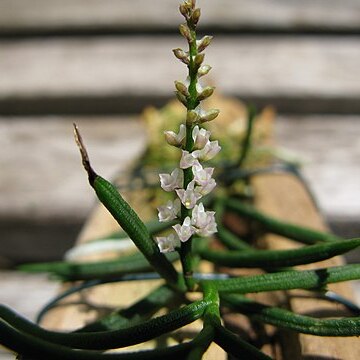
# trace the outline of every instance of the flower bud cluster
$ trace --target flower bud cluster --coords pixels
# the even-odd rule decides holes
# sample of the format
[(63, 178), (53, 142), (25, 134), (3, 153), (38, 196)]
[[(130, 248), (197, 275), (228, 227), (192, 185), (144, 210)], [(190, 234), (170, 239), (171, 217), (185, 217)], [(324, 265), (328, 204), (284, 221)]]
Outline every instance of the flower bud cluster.
[[(210, 141), (210, 132), (196, 125), (193, 129), (192, 134), (194, 144), (192, 152), (182, 149), (182, 155), (180, 161), (179, 168), (175, 168), (170, 174), (159, 174), (162, 189), (168, 192), (176, 192), (177, 198), (173, 201), (168, 201), (165, 205), (158, 207), (158, 216), (160, 222), (165, 222), (180, 218), (181, 212), (181, 205), (191, 211), (191, 216), (187, 216), (181, 224), (177, 224), (172, 227), (176, 231), (165, 237), (158, 237), (157, 242), (161, 252), (165, 252), (174, 251), (180, 242), (188, 241), (192, 235), (197, 234), (201, 236), (209, 236), (217, 231), (215, 219), (215, 212), (211, 211), (205, 211), (203, 203), (197, 203), (201, 198), (211, 192), (216, 187), (216, 183), (212, 176), (215, 168), (202, 166), (201, 161), (207, 161), (212, 159), (221, 149), (217, 141)], [(170, 145), (181, 148), (183, 147), (185, 125), (181, 124), (178, 134), (170, 131), (165, 131), (165, 138)], [(193, 179), (184, 190), (184, 169), (192, 168)]]

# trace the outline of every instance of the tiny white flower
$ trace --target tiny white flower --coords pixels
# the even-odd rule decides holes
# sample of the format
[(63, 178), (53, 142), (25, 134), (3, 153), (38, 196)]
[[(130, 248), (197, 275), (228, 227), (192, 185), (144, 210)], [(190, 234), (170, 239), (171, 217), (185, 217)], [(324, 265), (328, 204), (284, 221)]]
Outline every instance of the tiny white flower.
[(179, 245), (179, 238), (173, 233), (168, 236), (164, 237), (156, 237), (156, 241), (158, 246), (161, 253), (166, 253), (170, 252), (175, 251), (175, 247)]
[(192, 157), (196, 158), (202, 161), (207, 161), (211, 159), (216, 155), (218, 154), (221, 149), (222, 148), (218, 145), (218, 141), (209, 141), (202, 150), (196, 150), (192, 153)]
[(205, 211), (204, 207), (202, 203), (199, 203), (201, 204), (195, 206), (192, 212), (192, 216), (191, 223), (196, 229), (196, 233), (202, 236), (208, 236), (213, 234), (213, 233), (217, 232), (217, 226), (215, 220), (215, 212), (211, 211)]
[(194, 179), (197, 184), (201, 186), (206, 186), (212, 178), (214, 168), (204, 168), (200, 165), (196, 165), (192, 167), (192, 170), (194, 175)]
[(176, 167), (171, 174), (159, 174), (162, 189), (168, 192), (173, 191), (178, 188), (181, 188), (183, 185), (184, 177), (183, 170), (177, 168)]
[(205, 147), (205, 146), (208, 142), (211, 134), (210, 131), (207, 130), (203, 128), (199, 129), (199, 126), (196, 125), (193, 130), (192, 135), (194, 142), (194, 149), (201, 149)]
[(165, 222), (173, 220), (177, 218), (179, 214), (181, 206), (180, 200), (175, 198), (174, 202), (170, 200), (166, 203), (168, 204), (158, 207), (158, 213), (159, 221), (161, 222)]
[(216, 186), (216, 182), (214, 179), (210, 179), (206, 184), (206, 185), (196, 187), (195, 191), (202, 197), (210, 193)]
[(195, 153), (195, 151), (191, 153), (187, 152), (189, 151), (182, 150), (182, 156), (180, 160), (180, 168), (182, 169), (186, 169), (193, 166), (198, 165), (199, 165), (199, 162)]
[(181, 124), (180, 127), (179, 132), (177, 135), (175, 132), (171, 131), (166, 131), (164, 132), (165, 138), (168, 143), (169, 144), (173, 146), (178, 147), (182, 146), (183, 143), (186, 135), (186, 128), (184, 124)]
[(174, 225), (173, 227), (177, 234), (180, 240), (180, 241), (185, 242), (195, 233), (195, 228), (191, 225), (191, 221), (190, 217), (186, 217), (182, 225), (178, 224)]
[(188, 185), (186, 190), (182, 189), (177, 189), (175, 190), (182, 204), (188, 209), (192, 209), (195, 205), (197, 201), (201, 198), (201, 194), (200, 194), (194, 190), (195, 186), (195, 182), (193, 179)]

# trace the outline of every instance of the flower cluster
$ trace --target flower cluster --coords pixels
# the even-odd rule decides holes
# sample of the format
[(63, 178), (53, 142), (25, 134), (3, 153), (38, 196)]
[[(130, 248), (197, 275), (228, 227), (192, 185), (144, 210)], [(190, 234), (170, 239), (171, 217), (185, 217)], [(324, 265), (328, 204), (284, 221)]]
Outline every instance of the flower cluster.
[[(211, 211), (205, 211), (203, 203), (198, 201), (204, 196), (210, 193), (216, 185), (215, 181), (212, 177), (214, 168), (210, 167), (202, 167), (201, 161), (211, 160), (221, 149), (217, 141), (210, 141), (210, 132), (196, 125), (192, 131), (193, 143), (194, 141), (193, 151), (182, 150), (182, 154), (179, 167), (175, 169), (169, 174), (160, 174), (161, 187), (168, 192), (176, 192), (177, 198), (173, 201), (168, 201), (165, 205), (158, 207), (158, 215), (160, 223), (180, 218), (181, 214), (181, 205), (191, 211), (191, 216), (186, 216), (181, 224), (177, 224), (172, 227), (176, 231), (165, 237), (158, 237), (157, 241), (161, 252), (167, 252), (174, 251), (178, 245), (179, 241), (184, 242), (190, 239), (192, 235), (197, 234), (203, 236), (209, 236), (217, 231), (215, 220), (215, 212)], [(173, 146), (180, 147), (183, 140), (182, 129), (184, 129), (182, 124), (178, 134), (171, 132), (165, 132), (165, 136), (168, 143)], [(193, 174), (193, 178), (184, 189), (184, 170), (191, 168)]]
[(180, 6), (180, 11), (186, 22), (179, 27), (180, 33), (187, 41), (189, 45), (188, 52), (179, 48), (173, 50), (175, 56), (189, 68), (189, 75), (184, 82), (175, 81), (176, 95), (178, 99), (187, 109), (185, 124), (181, 124), (178, 133), (171, 131), (165, 131), (165, 138), (168, 144), (181, 149), (181, 156), (178, 168), (174, 169), (170, 174), (160, 174), (161, 187), (168, 192), (175, 192), (177, 196), (174, 201), (168, 201), (165, 205), (158, 207), (158, 215), (161, 222), (179, 219), (179, 223), (173, 226), (173, 232), (165, 237), (158, 237), (157, 242), (161, 252), (173, 251), (182, 242), (186, 242), (195, 234), (202, 236), (209, 236), (217, 231), (214, 212), (205, 210), (203, 203), (198, 201), (204, 196), (210, 193), (216, 185), (213, 175), (214, 167), (204, 167), (201, 163), (212, 159), (221, 149), (217, 141), (211, 141), (209, 131), (201, 127), (203, 123), (214, 120), (219, 115), (219, 110), (215, 109), (205, 110), (201, 107), (201, 101), (212, 95), (215, 87), (201, 85), (199, 79), (210, 71), (212, 67), (203, 64), (205, 56), (203, 52), (210, 43), (212, 36), (204, 36), (201, 40), (196, 40), (196, 29), (200, 16), (200, 9), (196, 8), (194, 0), (185, 0)]

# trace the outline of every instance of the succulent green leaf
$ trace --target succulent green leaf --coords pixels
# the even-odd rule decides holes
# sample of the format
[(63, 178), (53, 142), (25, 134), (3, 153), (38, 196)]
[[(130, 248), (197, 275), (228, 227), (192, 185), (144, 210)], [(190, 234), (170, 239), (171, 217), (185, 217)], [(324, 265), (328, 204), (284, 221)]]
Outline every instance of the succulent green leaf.
[[(114, 260), (94, 262), (75, 263), (67, 262), (68, 261), (60, 262), (25, 264), (18, 267), (20, 271), (35, 273), (44, 272), (50, 273), (64, 281), (73, 281), (95, 279), (107, 279), (126, 274), (137, 272), (152, 271), (153, 267), (149, 263), (142, 253), (136, 253), (129, 255), (120, 257)], [(177, 253), (167, 254), (167, 258), (172, 262), (178, 259)]]
[(313, 317), (296, 314), (290, 311), (276, 307), (271, 307), (251, 300), (244, 297), (232, 294), (227, 294), (222, 297), (224, 304), (229, 306), (262, 322), (266, 323), (285, 329), (296, 331), (302, 333), (320, 336), (360, 336), (360, 317), (353, 317), (337, 319), (317, 319)]
[(360, 246), (360, 238), (357, 239), (345, 240), (302, 247), (298, 249), (284, 250), (253, 250), (231, 251), (216, 251), (208, 249), (199, 249), (199, 254), (203, 259), (214, 262), (215, 264), (229, 267), (266, 268), (294, 266), (298, 265), (307, 264), (324, 260), (347, 252)]
[(5, 306), (0, 305), (0, 320), (8, 324), (19, 331), (46, 341), (61, 345), (79, 349), (89, 349), (93, 350), (112, 349), (129, 346), (143, 342), (179, 328), (194, 321), (202, 316), (208, 304), (207, 301), (201, 300), (173, 311), (165, 315), (157, 317), (139, 324), (125, 328), (117, 330), (96, 332), (92, 333), (66, 333), (50, 331), (44, 329), (32, 323)]
[(230, 293), (240, 293), (242, 294), (260, 292), (281, 290), (300, 289), (317, 289), (322, 288), (328, 284), (345, 281), (360, 279), (360, 265), (346, 265), (335, 267), (318, 269), (316, 270), (294, 271), (290, 271), (260, 275), (221, 280), (207, 280), (210, 282), (217, 288), (219, 292)]

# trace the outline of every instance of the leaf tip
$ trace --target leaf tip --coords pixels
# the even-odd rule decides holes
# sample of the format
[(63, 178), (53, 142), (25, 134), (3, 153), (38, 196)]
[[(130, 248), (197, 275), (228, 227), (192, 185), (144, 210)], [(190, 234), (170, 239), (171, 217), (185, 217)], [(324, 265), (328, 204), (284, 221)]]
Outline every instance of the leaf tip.
[(92, 169), (87, 151), (78, 127), (76, 123), (73, 123), (74, 135), (75, 141), (79, 149), (81, 156), (83, 166), (88, 174), (89, 181), (92, 186), (94, 182), (94, 181), (97, 176), (97, 175), (93, 169)]

